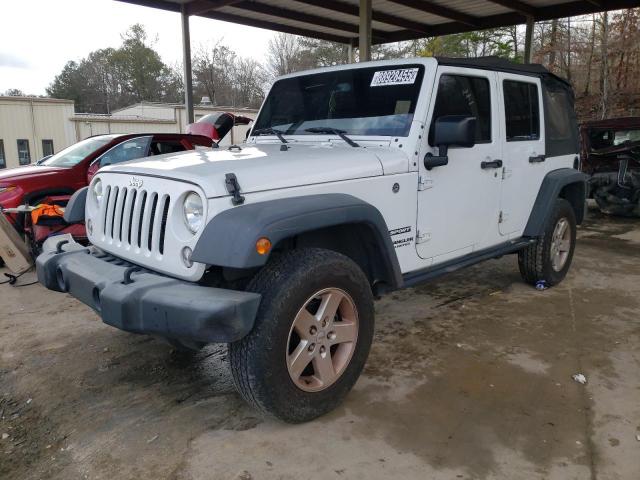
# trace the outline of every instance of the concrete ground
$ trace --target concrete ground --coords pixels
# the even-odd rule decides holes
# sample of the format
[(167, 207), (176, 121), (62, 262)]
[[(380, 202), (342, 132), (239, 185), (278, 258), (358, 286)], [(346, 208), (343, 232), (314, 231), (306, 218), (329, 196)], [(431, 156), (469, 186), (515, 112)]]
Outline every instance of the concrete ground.
[[(124, 333), (102, 324), (94, 313), (67, 295), (51, 293), (37, 285), (20, 288), (0, 285), (0, 479), (388, 479), (640, 479), (640, 296), (640, 223), (632, 220), (606, 218), (592, 211), (588, 224), (581, 228), (574, 264), (566, 281), (556, 288), (539, 292), (521, 282), (513, 256), (485, 263), (420, 288), (397, 292), (377, 302), (377, 334), (365, 372), (342, 407), (315, 422), (294, 427), (261, 417), (242, 402), (231, 385), (224, 347), (215, 346), (193, 355), (180, 355), (158, 340)], [(582, 386), (570, 377), (583, 372), (589, 382)]]

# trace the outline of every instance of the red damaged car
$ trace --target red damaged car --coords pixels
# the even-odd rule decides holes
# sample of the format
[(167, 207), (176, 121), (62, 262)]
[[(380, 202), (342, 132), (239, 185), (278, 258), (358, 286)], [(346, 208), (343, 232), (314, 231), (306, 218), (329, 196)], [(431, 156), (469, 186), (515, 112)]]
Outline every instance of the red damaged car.
[(0, 208), (10, 208), (25, 204), (35, 205), (46, 197), (64, 195), (70, 195), (87, 184), (100, 167), (148, 156), (194, 149), (196, 146), (211, 147), (213, 139), (198, 135), (172, 134), (112, 134), (93, 136), (68, 147), (38, 164), (0, 171)]

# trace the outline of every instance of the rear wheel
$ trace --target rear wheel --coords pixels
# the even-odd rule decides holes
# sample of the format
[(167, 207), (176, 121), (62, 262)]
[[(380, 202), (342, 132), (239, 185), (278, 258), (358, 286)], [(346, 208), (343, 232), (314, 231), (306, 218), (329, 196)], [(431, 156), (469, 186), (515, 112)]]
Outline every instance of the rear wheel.
[(559, 198), (556, 202), (552, 213), (545, 228), (544, 234), (533, 244), (522, 250), (518, 254), (519, 269), (523, 279), (528, 283), (534, 285), (542, 281), (548, 286), (556, 285), (564, 279), (570, 267), (575, 247), (576, 237), (576, 224), (575, 213), (572, 207), (565, 199)]
[(373, 299), (368, 280), (359, 267), (347, 257), (331, 251), (318, 249), (306, 249), (286, 253), (268, 264), (250, 283), (248, 290), (261, 293), (262, 298), (253, 329), (245, 338), (229, 345), (229, 358), (235, 385), (244, 399), (255, 407), (286, 422), (297, 423), (311, 420), (330, 411), (340, 404), (358, 378), (366, 361), (372, 340), (374, 319)]

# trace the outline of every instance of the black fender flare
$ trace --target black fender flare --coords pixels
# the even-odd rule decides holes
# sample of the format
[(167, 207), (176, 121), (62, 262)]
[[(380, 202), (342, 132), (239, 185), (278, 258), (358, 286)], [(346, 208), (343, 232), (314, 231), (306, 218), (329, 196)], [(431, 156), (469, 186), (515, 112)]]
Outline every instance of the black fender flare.
[(75, 192), (70, 198), (65, 208), (64, 217), (63, 217), (66, 222), (71, 224), (84, 222), (85, 218), (85, 209), (88, 187), (83, 187)]
[(562, 197), (561, 193), (564, 188), (570, 185), (574, 185), (571, 198), (567, 198), (573, 206), (578, 224), (582, 223), (585, 215), (586, 206), (587, 184), (588, 175), (571, 168), (561, 168), (547, 173), (541, 184), (539, 191), (523, 234), (524, 237), (538, 237), (544, 234), (544, 230), (556, 199)]
[(378, 252), (374, 261), (379, 262), (378, 266), (385, 276), (384, 280), (391, 288), (399, 288), (402, 284), (402, 277), (396, 253), (385, 220), (377, 208), (362, 200), (347, 194), (332, 193), (284, 198), (247, 204), (226, 210), (215, 216), (206, 226), (194, 249), (192, 257), (194, 261), (228, 268), (245, 269), (262, 267), (268, 261), (268, 255), (259, 255), (256, 251), (256, 241), (262, 237), (268, 238), (274, 246), (283, 240), (308, 232), (328, 227), (357, 224), (364, 225), (373, 233)]

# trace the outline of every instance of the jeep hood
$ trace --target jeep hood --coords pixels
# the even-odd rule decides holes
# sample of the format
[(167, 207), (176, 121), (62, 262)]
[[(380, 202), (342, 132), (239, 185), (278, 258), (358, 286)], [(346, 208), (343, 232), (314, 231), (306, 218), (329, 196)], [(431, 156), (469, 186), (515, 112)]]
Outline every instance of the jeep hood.
[(26, 166), (0, 170), (0, 185), (9, 185), (24, 180), (35, 177), (41, 177), (54, 175), (58, 173), (62, 170), (68, 170), (61, 167), (51, 167), (30, 165)]
[(189, 182), (201, 186), (208, 198), (228, 195), (225, 186), (225, 173), (235, 173), (242, 192), (246, 193), (377, 176), (387, 173), (408, 172), (408, 157), (399, 150), (379, 147), (367, 148), (356, 148), (328, 142), (321, 144), (308, 145), (297, 143), (288, 144), (288, 150), (281, 150), (282, 144), (264, 144), (243, 146), (242, 150), (232, 149), (214, 149), (206, 151), (192, 151), (146, 158), (103, 168), (99, 173), (107, 172), (122, 173), (139, 176), (151, 175)]

